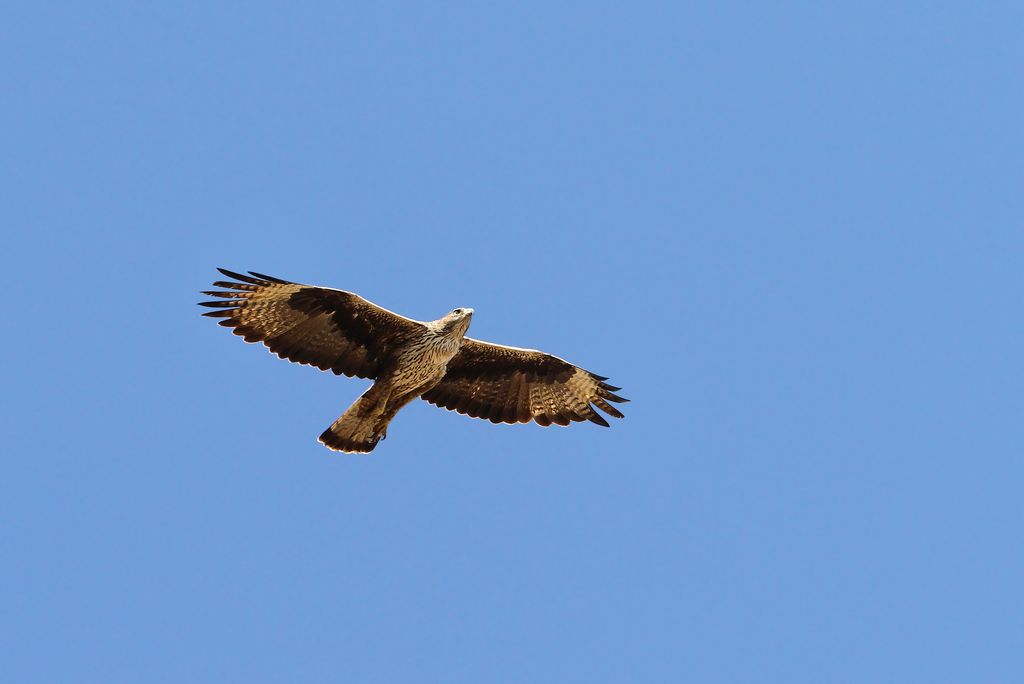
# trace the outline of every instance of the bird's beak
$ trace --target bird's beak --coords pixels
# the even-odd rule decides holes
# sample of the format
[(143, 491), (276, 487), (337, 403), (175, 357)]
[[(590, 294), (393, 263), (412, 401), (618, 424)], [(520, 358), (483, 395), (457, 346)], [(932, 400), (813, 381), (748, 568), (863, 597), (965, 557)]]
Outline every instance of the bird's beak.
[(474, 309), (470, 308), (468, 308), (464, 310), (466, 316), (470, 316), (471, 317), (474, 313)]

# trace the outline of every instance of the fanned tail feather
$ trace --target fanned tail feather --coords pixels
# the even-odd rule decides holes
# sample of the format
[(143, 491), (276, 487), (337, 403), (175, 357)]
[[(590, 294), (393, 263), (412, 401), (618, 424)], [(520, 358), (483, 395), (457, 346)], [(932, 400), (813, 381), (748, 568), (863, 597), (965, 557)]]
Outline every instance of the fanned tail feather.
[(349, 453), (368, 453), (372, 451), (380, 440), (384, 438), (385, 433), (377, 429), (380, 421), (378, 416), (363, 409), (364, 398), (361, 397), (340, 417), (326, 430), (321, 434), (318, 441), (331, 450)]

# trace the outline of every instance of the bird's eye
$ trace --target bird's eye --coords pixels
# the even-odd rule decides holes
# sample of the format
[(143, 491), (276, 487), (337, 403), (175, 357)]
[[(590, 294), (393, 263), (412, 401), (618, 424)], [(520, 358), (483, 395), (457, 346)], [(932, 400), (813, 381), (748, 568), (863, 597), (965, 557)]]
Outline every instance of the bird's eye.
[(462, 313), (462, 309), (455, 309), (453, 312), (454, 314), (459, 315)]

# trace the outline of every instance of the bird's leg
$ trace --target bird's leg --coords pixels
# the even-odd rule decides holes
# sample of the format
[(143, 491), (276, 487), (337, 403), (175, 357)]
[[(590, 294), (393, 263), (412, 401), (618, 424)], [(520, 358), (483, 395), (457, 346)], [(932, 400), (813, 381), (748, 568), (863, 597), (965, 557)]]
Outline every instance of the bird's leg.
[(381, 440), (386, 439), (387, 433), (387, 426), (400, 409), (437, 384), (446, 372), (442, 369), (427, 382), (407, 392), (393, 394), (388, 397), (384, 410), (375, 427), (375, 433), (380, 435)]
[(384, 408), (375, 425), (374, 432), (380, 435), (381, 440), (386, 439), (387, 433), (387, 426), (400, 409), (409, 403), (421, 394), (421, 390), (416, 389), (409, 392), (394, 394), (389, 397)]

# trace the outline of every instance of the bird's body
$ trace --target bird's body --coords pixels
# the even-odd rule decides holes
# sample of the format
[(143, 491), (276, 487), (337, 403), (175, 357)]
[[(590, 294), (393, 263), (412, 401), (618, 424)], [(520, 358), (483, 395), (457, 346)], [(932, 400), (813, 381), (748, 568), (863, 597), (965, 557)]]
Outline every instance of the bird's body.
[(379, 307), (353, 293), (293, 283), (255, 273), (248, 276), (218, 269), (238, 282), (218, 281), (214, 285), (228, 290), (204, 292), (226, 300), (201, 303), (217, 309), (204, 315), (225, 318), (221, 323), (249, 342), (262, 342), (281, 357), (341, 374), (375, 379), (374, 383), (319, 439), (329, 449), (347, 452), (370, 452), (386, 434), (388, 424), (401, 408), (418, 397), (443, 407), (496, 422), (530, 422), (566, 425), (573, 421), (587, 420), (608, 426), (591, 404), (616, 418), (623, 415), (606, 402), (623, 401), (602, 378), (542, 352), (492, 344), (465, 337), (474, 310), (462, 307), (431, 323), (414, 321)]
[(320, 441), (332, 449), (349, 452), (369, 452), (386, 434), (387, 425), (400, 409), (438, 384), (445, 374), (449, 362), (461, 348), (472, 310), (455, 310), (465, 312), (426, 324), (427, 332), (402, 341), (397, 347), (392, 361), (384, 366), (373, 385), (329, 428), (320, 436)]

